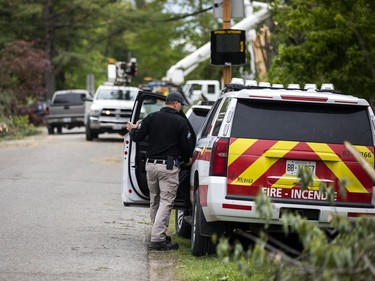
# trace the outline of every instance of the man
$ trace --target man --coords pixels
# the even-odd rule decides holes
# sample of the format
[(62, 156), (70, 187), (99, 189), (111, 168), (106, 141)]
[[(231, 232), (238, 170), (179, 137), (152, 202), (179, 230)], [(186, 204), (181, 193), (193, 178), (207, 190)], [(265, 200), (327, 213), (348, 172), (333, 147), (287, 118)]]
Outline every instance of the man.
[(182, 161), (188, 163), (192, 155), (193, 147), (192, 135), (188, 127), (188, 121), (177, 113), (183, 108), (184, 100), (182, 96), (179, 92), (172, 92), (166, 98), (166, 106), (161, 109), (146, 116), (142, 121), (135, 124), (128, 122), (127, 126), (131, 139), (136, 142), (144, 140), (148, 136), (149, 147), (146, 154), (147, 158), (146, 165), (147, 181), (150, 192), (150, 216), (152, 224), (151, 239), (149, 246), (150, 249), (161, 250), (169, 250), (178, 249), (178, 244), (171, 242), (170, 238), (167, 234), (171, 211), (176, 196), (179, 183), (179, 173), (180, 169), (177, 162)]

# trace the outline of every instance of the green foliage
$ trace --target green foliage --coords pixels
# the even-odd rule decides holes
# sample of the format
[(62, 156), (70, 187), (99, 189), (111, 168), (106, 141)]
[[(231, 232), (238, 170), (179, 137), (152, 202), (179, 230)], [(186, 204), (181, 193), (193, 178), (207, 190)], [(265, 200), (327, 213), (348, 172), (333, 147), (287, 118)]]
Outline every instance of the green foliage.
[[(337, 236), (331, 241), (322, 230), (313, 224), (297, 216), (291, 215), (287, 215), (283, 220), (293, 231), (297, 232), (304, 246), (304, 255), (302, 261), (294, 260), (296, 264), (292, 265), (285, 259), (280, 266), (280, 280), (299, 280), (297, 276), (304, 276), (305, 280), (353, 280), (353, 275), (358, 280), (369, 280), (374, 278), (375, 245), (374, 238), (375, 222), (374, 218), (362, 217), (353, 222), (349, 222), (346, 218), (335, 216), (330, 226), (338, 231)], [(293, 275), (283, 270), (283, 268), (294, 266)]]
[(255, 200), (256, 204), (256, 210), (259, 215), (263, 218), (265, 219), (265, 227), (268, 227), (268, 225), (270, 221), (272, 218), (272, 214), (273, 208), (272, 206), (270, 197), (269, 197), (261, 190), (260, 190), (257, 195)]
[(0, 116), (0, 124), (2, 129), (0, 131), (0, 140), (19, 139), (24, 138), (22, 137), (28, 136), (35, 135), (39, 133), (39, 130), (33, 125), (29, 123), (29, 120), (27, 116), (14, 116), (10, 118), (7, 118), (3, 116)]
[[(138, 58), (138, 74), (133, 81), (133, 85), (140, 84), (147, 75), (160, 80), (169, 68), (193, 50), (200, 47), (209, 41), (210, 31), (221, 27), (221, 21), (213, 17), (210, 0), (190, 1), (173, 0), (153, 1), (137, 0), (134, 7), (131, 1), (110, 1), (102, 0), (84, 1), (80, 0), (68, 1), (32, 1), (20, 0), (10, 1), (0, 0), (0, 51), (18, 40), (35, 43), (34, 48), (47, 51), (56, 81), (56, 89), (71, 88), (84, 88), (86, 84), (86, 74), (93, 73), (97, 86), (106, 80), (106, 66), (108, 57), (126, 61), (133, 57)], [(277, 53), (269, 73), (270, 80), (283, 83), (334, 82), (336, 88), (352, 94), (372, 98), (372, 89), (375, 85), (374, 49), (370, 47), (375, 44), (375, 20), (372, 16), (375, 8), (373, 1), (336, 0), (332, 1), (302, 0), (279, 1), (275, 0), (273, 6), (275, 28), (272, 39), (272, 45)], [(200, 64), (186, 79), (220, 79), (222, 75), (222, 67), (212, 66), (208, 61)], [(233, 67), (233, 76), (240, 75), (238, 67)], [(13, 76), (15, 80), (10, 82), (20, 82), (19, 76)], [(45, 14), (47, 10), (51, 13), (46, 21)], [(49, 10), (45, 7), (48, 3), (52, 4)], [(5, 69), (1, 64), (0, 71)]]
[[(320, 228), (315, 224), (298, 215), (290, 213), (284, 213), (281, 219), (283, 226), (284, 234), (296, 233), (303, 247), (302, 255), (296, 258), (289, 257), (279, 250), (266, 251), (267, 234), (264, 233), (251, 250), (245, 252), (242, 248), (237, 246), (233, 249), (226, 239), (221, 241), (218, 247), (218, 255), (226, 262), (232, 258), (236, 260), (239, 268), (244, 275), (251, 276), (253, 272), (247, 268), (246, 263), (250, 260), (254, 261), (259, 267), (264, 267), (272, 263), (274, 267), (264, 280), (328, 280), (355, 280), (370, 280), (375, 279), (375, 217), (361, 217), (353, 221), (338, 214), (333, 215), (328, 230), (335, 230), (336, 235), (332, 236), (328, 235), (326, 231)], [(256, 210), (265, 221), (265, 230), (272, 212), (271, 200), (261, 191), (256, 198)], [(299, 175), (301, 187), (305, 189), (312, 184), (312, 176), (309, 169), (301, 169)], [(334, 192), (333, 187), (320, 186), (320, 191), (328, 194), (327, 199), (331, 205), (334, 201)], [(345, 188), (344, 183), (340, 188), (342, 193)]]
[[(171, 0), (167, 1), (135, 1), (135, 6), (131, 5), (132, 1), (110, 1), (102, 0), (84, 1), (80, 0), (68, 1), (28, 1), (22, 0), (8, 1), (0, 0), (0, 29), (2, 36), (0, 40), (0, 50), (19, 39), (29, 42), (33, 41), (37, 42), (36, 47), (42, 50), (46, 50), (51, 64), (53, 77), (56, 77), (56, 89), (73, 88), (86, 88), (86, 74), (94, 74), (96, 86), (102, 84), (107, 78), (107, 58), (113, 58), (119, 61), (127, 61), (132, 57), (136, 57), (138, 61), (138, 74), (133, 80), (133, 85), (140, 84), (147, 75), (157, 79), (161, 79), (170, 67), (190, 52), (192, 46), (198, 48), (209, 40), (209, 33), (216, 21), (212, 16), (212, 11), (205, 11), (201, 8), (212, 4), (209, 0), (188, 2)], [(204, 67), (197, 71), (209, 78), (212, 70), (207, 62), (208, 70)], [(180, 7), (180, 9), (168, 9), (168, 7)], [(194, 13), (194, 16), (185, 16), (189, 13)], [(45, 11), (49, 13), (46, 20)]]
[(12, 113), (11, 112), (12, 103), (14, 99), (13, 93), (8, 90), (1, 90), (0, 88), (0, 116), (8, 116)]
[(373, 89), (375, 85), (375, 52), (372, 47), (375, 43), (375, 18), (372, 16), (375, 10), (375, 2), (362, 0), (344, 0), (325, 1), (315, 0), (289, 0), (286, 5), (275, 6), (274, 13), (274, 21), (277, 23), (272, 45), (277, 46), (278, 53), (274, 60), (269, 73), (269, 78), (275, 82), (290, 83), (318, 83), (331, 82), (335, 84), (336, 89), (355, 95), (369, 98), (373, 96)]

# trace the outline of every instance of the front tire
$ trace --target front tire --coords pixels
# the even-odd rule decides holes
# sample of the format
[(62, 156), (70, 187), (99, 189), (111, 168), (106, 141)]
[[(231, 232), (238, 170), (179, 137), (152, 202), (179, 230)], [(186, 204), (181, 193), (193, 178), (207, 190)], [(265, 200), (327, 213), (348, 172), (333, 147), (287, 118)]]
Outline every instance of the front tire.
[(194, 256), (202, 256), (206, 254), (211, 252), (212, 246), (211, 242), (210, 237), (206, 237), (201, 235), (202, 223), (206, 223), (203, 212), (202, 207), (200, 203), (198, 189), (195, 193), (195, 201), (193, 211), (193, 220), (191, 228), (191, 254)]
[(87, 141), (91, 141), (95, 138), (98, 138), (98, 133), (94, 133), (90, 128), (90, 123), (88, 120), (85, 128), (86, 138)]

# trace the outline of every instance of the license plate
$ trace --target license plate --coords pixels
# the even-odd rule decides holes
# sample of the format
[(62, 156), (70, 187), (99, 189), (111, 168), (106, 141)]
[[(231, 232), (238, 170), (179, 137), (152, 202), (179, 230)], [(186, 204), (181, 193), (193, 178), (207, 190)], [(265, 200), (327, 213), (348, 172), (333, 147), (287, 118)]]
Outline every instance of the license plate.
[(71, 122), (71, 118), (63, 118), (63, 122), (67, 123), (70, 122)]
[(308, 168), (311, 172), (313, 176), (315, 176), (316, 168), (316, 162), (314, 161), (309, 161), (291, 160), (287, 160), (286, 163), (286, 174), (291, 175), (298, 175), (298, 172), (300, 168), (304, 168), (304, 167)]
[(124, 126), (122, 125), (113, 125), (113, 129), (116, 130), (120, 130), (124, 128)]

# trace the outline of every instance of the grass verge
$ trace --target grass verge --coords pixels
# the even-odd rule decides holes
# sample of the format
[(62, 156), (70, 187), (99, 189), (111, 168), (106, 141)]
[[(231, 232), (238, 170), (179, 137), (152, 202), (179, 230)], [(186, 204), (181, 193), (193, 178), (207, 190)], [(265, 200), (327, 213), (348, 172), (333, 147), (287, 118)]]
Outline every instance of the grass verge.
[(221, 280), (236, 281), (252, 281), (265, 280), (265, 278), (270, 272), (270, 268), (260, 268), (251, 260), (246, 260), (247, 270), (250, 270), (251, 275), (246, 275), (241, 272), (238, 261), (225, 261), (221, 259), (216, 255), (209, 255), (201, 257), (195, 257), (190, 254), (190, 240), (177, 236), (175, 230), (175, 212), (173, 209), (170, 222), (170, 231), (173, 240), (179, 243), (180, 247), (178, 251), (177, 257), (176, 280), (183, 281)]

